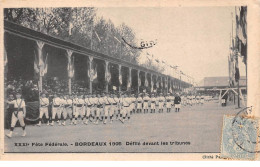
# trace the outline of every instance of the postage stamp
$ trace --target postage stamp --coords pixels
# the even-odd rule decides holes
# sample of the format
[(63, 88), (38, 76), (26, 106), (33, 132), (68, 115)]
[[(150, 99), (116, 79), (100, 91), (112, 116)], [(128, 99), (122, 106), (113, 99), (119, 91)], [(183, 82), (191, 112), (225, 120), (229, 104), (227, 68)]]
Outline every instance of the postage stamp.
[(259, 143), (259, 119), (258, 119), (241, 114), (248, 109), (246, 108), (242, 110), (235, 116), (230, 116), (224, 115), (223, 120), (222, 138), (221, 149), (221, 156), (222, 158), (226, 158), (244, 160), (252, 160), (256, 159), (257, 153), (259, 153), (258, 147)]

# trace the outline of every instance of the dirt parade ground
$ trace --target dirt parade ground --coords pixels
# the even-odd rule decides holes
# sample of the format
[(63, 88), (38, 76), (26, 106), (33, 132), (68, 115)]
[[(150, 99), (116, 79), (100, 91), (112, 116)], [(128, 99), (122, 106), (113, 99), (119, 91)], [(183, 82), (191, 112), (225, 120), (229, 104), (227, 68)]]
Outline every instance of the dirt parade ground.
[[(5, 137), (5, 152), (78, 152), (175, 152), (179, 153), (188, 152), (192, 152), (196, 153), (203, 152), (210, 152), (215, 153), (220, 152), (221, 141), (222, 121), (224, 114), (233, 115), (239, 111), (234, 105), (225, 107), (221, 107), (217, 102), (209, 102), (201, 106), (189, 106), (183, 107), (179, 113), (172, 111), (170, 113), (162, 112), (164, 113), (133, 114), (130, 120), (123, 124), (118, 120), (113, 122), (112, 124), (108, 123), (105, 125), (101, 122), (97, 125), (91, 123), (87, 125), (83, 124), (73, 125), (69, 125), (69, 119), (66, 126), (58, 126), (57, 122), (54, 126), (48, 126), (44, 124), (40, 127), (32, 125), (26, 126), (27, 135), (21, 138), (22, 128), (16, 128), (12, 138)], [(8, 133), (7, 129), (4, 133)]]

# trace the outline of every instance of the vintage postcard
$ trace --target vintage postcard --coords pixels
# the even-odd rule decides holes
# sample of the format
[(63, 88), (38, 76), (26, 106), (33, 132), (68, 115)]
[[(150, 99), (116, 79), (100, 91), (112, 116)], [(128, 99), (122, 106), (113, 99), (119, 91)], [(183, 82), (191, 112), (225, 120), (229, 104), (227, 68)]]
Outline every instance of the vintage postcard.
[(1, 1), (1, 89), (0, 160), (259, 160), (259, 150), (260, 82), (260, 42), (260, 2), (252, 0), (238, 1), (138, 1), (80, 1), (76, 3), (71, 1), (28, 1), (13, 0), (9, 1)]

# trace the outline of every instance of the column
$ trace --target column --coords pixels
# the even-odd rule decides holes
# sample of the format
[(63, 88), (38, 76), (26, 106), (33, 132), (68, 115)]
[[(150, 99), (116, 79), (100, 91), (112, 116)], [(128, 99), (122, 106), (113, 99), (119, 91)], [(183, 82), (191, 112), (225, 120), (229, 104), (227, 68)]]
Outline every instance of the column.
[(68, 82), (69, 94), (73, 93), (72, 92), (71, 87), (71, 82), (73, 75), (72, 74), (72, 70), (71, 72), (72, 68), (72, 65), (73, 67), (72, 63), (71, 59), (72, 61), (72, 56), (73, 52), (70, 50), (66, 50), (67, 54), (68, 66), (67, 71), (68, 69)]
[(144, 86), (147, 87), (148, 86), (147, 77), (147, 73), (145, 71), (145, 81)]
[(132, 74), (131, 73), (132, 69), (133, 68), (129, 67), (129, 71), (128, 82), (129, 86), (128, 84), (128, 91), (131, 91), (132, 79)]
[(110, 80), (108, 74), (109, 76), (109, 71), (108, 67), (109, 65), (109, 61), (105, 60), (105, 74), (106, 88), (106, 93), (108, 93), (108, 85)]
[(45, 43), (41, 41), (36, 41), (37, 45), (38, 59), (39, 63), (38, 61), (39, 71), (39, 85), (38, 83), (39, 87), (39, 92), (42, 92), (42, 78), (44, 74), (43, 73), (44, 69), (44, 65), (42, 51), (43, 47)]
[(137, 82), (138, 82), (137, 86), (138, 90), (137, 91), (139, 95), (140, 92), (139, 88), (141, 85), (140, 72), (140, 70), (137, 70), (137, 78), (138, 76)]
[(121, 64), (119, 64), (119, 92), (121, 92), (122, 78), (121, 68)]
[(161, 90), (160, 88), (161, 93), (163, 93), (163, 80), (161, 75), (160, 77), (160, 86)]
[(180, 92), (182, 89), (182, 80), (181, 76), (182, 74), (180, 72)]
[(93, 76), (93, 72), (91, 71), (93, 71), (92, 67), (93, 69), (92, 65), (93, 61), (93, 56), (89, 56), (89, 85), (90, 93), (91, 95), (93, 91), (92, 88)]
[(168, 80), (168, 75), (166, 78), (166, 93), (168, 94), (169, 87)]
[(151, 92), (153, 92), (153, 74), (151, 73), (150, 77), (151, 75)]

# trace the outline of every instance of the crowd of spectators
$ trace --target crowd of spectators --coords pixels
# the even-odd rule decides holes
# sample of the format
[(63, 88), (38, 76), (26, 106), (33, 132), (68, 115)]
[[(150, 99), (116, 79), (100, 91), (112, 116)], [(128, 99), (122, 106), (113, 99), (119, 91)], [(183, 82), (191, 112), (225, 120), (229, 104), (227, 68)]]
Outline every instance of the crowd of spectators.
[(13, 79), (5, 80), (5, 89), (7, 97), (10, 95), (14, 96), (15, 92), (17, 91), (21, 91), (23, 97), (26, 102), (38, 101), (39, 96), (38, 85), (37, 81), (31, 80), (23, 80), (20, 78), (18, 79)]
[[(69, 92), (68, 87), (68, 80), (62, 79), (60, 79), (56, 77), (51, 77), (53, 78), (47, 78), (43, 80), (43, 91), (48, 94), (61, 93), (67, 93)], [(86, 81), (76, 81), (72, 80), (71, 85), (72, 92), (88, 92), (87, 84)]]

